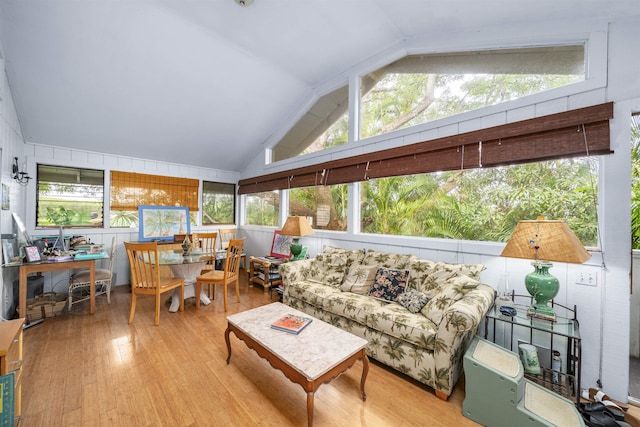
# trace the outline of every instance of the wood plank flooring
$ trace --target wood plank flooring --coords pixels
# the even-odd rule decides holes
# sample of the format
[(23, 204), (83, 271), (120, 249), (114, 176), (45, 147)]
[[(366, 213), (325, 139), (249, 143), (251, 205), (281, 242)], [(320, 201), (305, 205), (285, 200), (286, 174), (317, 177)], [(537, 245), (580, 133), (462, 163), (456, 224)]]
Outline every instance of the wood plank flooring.
[[(140, 297), (133, 325), (127, 323), (130, 300), (128, 286), (119, 286), (112, 292), (112, 303), (108, 305), (104, 296), (97, 298), (95, 315), (88, 314), (88, 303), (77, 304), (71, 311), (25, 330), (24, 337), (23, 414), (22, 426), (306, 426), (306, 395), (301, 387), (292, 383), (231, 334), (232, 357), (230, 365), (226, 364), (227, 351), (224, 339), (226, 316), (223, 309), (220, 286), (212, 304), (196, 311), (193, 298), (185, 301), (185, 313), (169, 313), (166, 306), (162, 307), (159, 326), (153, 326), (153, 297)], [(436, 398), (433, 390), (372, 361), (366, 383), (367, 401), (360, 399), (359, 384), (362, 368), (360, 362), (332, 382), (321, 386), (315, 395), (314, 426), (478, 426), (474, 422), (462, 416), (463, 382), (459, 382), (448, 403)], [(228, 315), (272, 302), (261, 287), (249, 287), (244, 276), (241, 285), (241, 303), (236, 303), (232, 295), (229, 301)]]

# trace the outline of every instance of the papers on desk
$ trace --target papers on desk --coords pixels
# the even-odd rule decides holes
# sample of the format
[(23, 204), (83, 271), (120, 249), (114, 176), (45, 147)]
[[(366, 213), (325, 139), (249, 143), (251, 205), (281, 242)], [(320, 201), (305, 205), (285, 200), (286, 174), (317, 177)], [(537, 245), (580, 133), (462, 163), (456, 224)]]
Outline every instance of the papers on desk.
[(82, 260), (89, 259), (93, 259), (104, 258), (105, 256), (106, 255), (102, 252), (98, 253), (90, 253), (82, 251), (75, 254), (75, 259)]
[(51, 262), (62, 262), (71, 261), (75, 258), (74, 257), (73, 255), (61, 255), (57, 256), (51, 256), (47, 257), (46, 261)]

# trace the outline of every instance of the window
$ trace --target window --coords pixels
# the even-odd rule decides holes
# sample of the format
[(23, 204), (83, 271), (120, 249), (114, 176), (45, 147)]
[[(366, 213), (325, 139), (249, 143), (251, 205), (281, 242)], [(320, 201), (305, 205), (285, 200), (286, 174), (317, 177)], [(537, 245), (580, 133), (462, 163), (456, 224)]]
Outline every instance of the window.
[(100, 170), (56, 166), (37, 164), (36, 227), (57, 227), (61, 226), (74, 227), (103, 227), (103, 217), (104, 171)]
[(289, 190), (289, 215), (305, 216), (312, 219), (311, 224), (314, 229), (321, 229), (341, 231), (346, 231), (347, 225), (347, 184), (339, 184), (341, 185), (321, 186), (297, 188)]
[(632, 115), (631, 120), (631, 150), (632, 172), (632, 189), (631, 194), (632, 198), (631, 202), (632, 216), (632, 249), (640, 249), (640, 113)]
[(270, 191), (268, 192), (263, 192), (247, 194), (246, 199), (246, 224), (272, 226), (278, 226), (279, 220), (279, 214), (280, 198), (279, 191)]
[(231, 224), (235, 223), (235, 185), (231, 184), (203, 181), (202, 208), (202, 225)]
[(272, 150), (272, 161), (277, 161), (323, 150), (332, 147), (348, 143), (348, 86), (344, 86), (321, 97), (314, 105), (278, 143)]
[(535, 219), (539, 214), (549, 219), (564, 219), (585, 246), (597, 246), (597, 161), (592, 158), (574, 158), (491, 168), (485, 168), (376, 179), (361, 183), (361, 231), (367, 233), (433, 237), (485, 241), (506, 241), (520, 219)]
[(182, 206), (190, 208), (191, 223), (195, 225), (195, 217), (199, 209), (198, 202), (199, 180), (193, 179), (114, 171), (111, 171), (111, 190), (110, 227), (138, 227), (138, 205), (165, 206)]
[(361, 111), (360, 139), (382, 134), (526, 96), (584, 80), (585, 76), (585, 58), (583, 45), (494, 50), (408, 56), (367, 74), (361, 78)]

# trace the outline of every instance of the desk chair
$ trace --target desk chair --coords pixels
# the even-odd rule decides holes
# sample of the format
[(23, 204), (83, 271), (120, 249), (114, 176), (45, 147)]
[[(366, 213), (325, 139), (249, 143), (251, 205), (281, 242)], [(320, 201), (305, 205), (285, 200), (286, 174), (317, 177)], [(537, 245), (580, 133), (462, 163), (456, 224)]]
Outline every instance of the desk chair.
[[(90, 299), (89, 289), (90, 283), (90, 271), (87, 269), (82, 269), (72, 274), (70, 277), (68, 295), (69, 293), (69, 311), (73, 305)], [(114, 236), (112, 240), (109, 258), (109, 265), (108, 269), (95, 269), (95, 276), (96, 296), (106, 294), (108, 304), (110, 304), (110, 298), (111, 284), (113, 273), (113, 268), (115, 259), (116, 237)], [(73, 299), (74, 290), (79, 296), (79, 298)], [(98, 285), (101, 285), (100, 291), (98, 291)]]
[[(237, 239), (237, 229), (235, 228), (224, 229), (220, 228), (218, 233), (220, 242), (220, 249), (225, 252), (229, 244), (230, 240)], [(246, 271), (247, 270), (246, 265), (247, 261), (246, 258), (246, 253), (241, 253), (242, 264), (242, 268)]]
[(179, 310), (184, 311), (184, 278), (160, 277), (160, 271), (159, 256), (157, 242), (143, 243), (134, 243), (124, 242), (130, 264), (131, 276), (131, 294), (132, 296), (129, 320), (130, 325), (133, 321), (136, 307), (137, 295), (154, 295), (155, 299), (155, 319), (154, 324), (159, 326), (159, 318), (160, 308), (162, 304), (160, 297), (162, 293), (170, 291), (176, 288), (180, 288), (180, 305)]
[[(235, 282), (235, 291), (238, 303), (240, 302), (239, 283), (239, 266), (242, 254), (244, 239), (232, 239), (229, 243), (226, 253), (225, 265), (224, 270), (213, 270), (196, 278), (196, 295), (200, 295), (203, 284), (208, 286), (213, 285), (213, 294), (212, 299), (215, 299), (215, 285), (223, 285), (224, 311), (228, 311), (227, 292), (228, 284)], [(200, 308), (200, 299), (196, 298), (196, 309)]]

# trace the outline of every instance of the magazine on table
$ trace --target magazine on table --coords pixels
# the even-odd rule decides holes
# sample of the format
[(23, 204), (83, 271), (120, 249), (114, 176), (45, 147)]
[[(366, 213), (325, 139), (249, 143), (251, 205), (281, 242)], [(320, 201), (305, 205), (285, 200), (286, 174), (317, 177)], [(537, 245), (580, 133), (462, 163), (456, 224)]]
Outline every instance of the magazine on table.
[(294, 334), (297, 334), (312, 322), (313, 319), (308, 317), (299, 316), (291, 314), (287, 314), (273, 323), (271, 326), (271, 328)]

